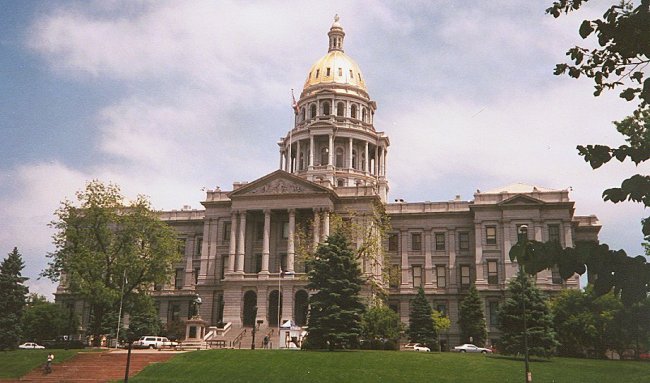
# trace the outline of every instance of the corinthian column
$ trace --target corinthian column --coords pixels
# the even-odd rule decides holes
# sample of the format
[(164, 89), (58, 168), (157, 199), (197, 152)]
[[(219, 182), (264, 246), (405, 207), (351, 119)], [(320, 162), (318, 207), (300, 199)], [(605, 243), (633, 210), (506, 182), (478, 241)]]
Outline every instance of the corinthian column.
[(288, 237), (287, 246), (287, 272), (294, 272), (295, 246), (295, 238), (294, 240), (295, 232), (295, 209), (289, 209)]
[(261, 274), (269, 274), (269, 267), (270, 245), (270, 231), (271, 211), (268, 209), (264, 209), (264, 223), (263, 242), (262, 259), (262, 263)]
[(242, 210), (240, 213), (240, 218), (239, 231), (237, 251), (237, 273), (244, 273), (244, 266), (245, 244), (246, 220), (246, 210)]

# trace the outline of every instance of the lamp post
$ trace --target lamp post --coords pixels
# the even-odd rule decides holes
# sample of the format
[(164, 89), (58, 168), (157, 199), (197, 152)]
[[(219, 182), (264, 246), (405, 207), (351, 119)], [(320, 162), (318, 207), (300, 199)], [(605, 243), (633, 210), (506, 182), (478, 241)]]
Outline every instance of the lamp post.
[[(526, 302), (526, 297), (525, 292), (526, 291), (522, 290), (522, 307), (523, 321), (524, 343), (524, 350), (525, 372), (525, 382), (528, 383), (532, 381), (532, 375), (529, 368), (529, 355), (528, 350), (527, 327)], [(527, 250), (527, 242), (528, 238), (527, 229), (528, 229), (527, 225), (521, 225), (519, 228), (518, 243), (523, 245), (524, 247), (523, 253), (525, 254)], [(519, 266), (519, 271), (523, 273), (523, 269), (520, 260), (518, 260)]]
[(256, 324), (256, 322), (258, 307), (256, 306), (253, 307), (253, 312), (254, 322), (252, 332), (252, 337), (251, 350), (254, 350), (255, 348), (255, 340), (256, 330), (259, 325), (259, 323)]
[(278, 318), (278, 349), (280, 348), (281, 330), (281, 296), (282, 298), (281, 289), (281, 282), (283, 278), (284, 275), (294, 275), (294, 272), (291, 271), (283, 272), (280, 265), (279, 269), (278, 278), (278, 314), (277, 312)]

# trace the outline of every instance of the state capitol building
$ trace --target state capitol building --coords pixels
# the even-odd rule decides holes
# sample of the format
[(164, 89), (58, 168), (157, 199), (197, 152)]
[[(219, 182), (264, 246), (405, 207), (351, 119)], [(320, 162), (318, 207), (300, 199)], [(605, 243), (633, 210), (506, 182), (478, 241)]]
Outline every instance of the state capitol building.
[[(529, 238), (541, 241), (559, 241), (564, 248), (581, 241), (597, 241), (601, 225), (595, 216), (576, 216), (567, 190), (556, 190), (522, 184), (514, 184), (492, 190), (476, 192), (471, 201), (409, 202), (389, 200), (388, 165), (390, 141), (387, 134), (376, 129), (373, 122), (378, 105), (370, 96), (366, 80), (357, 63), (344, 52), (344, 30), (336, 17), (328, 33), (329, 43), (327, 53), (316, 61), (309, 70), (299, 99), (294, 103), (295, 119), (293, 127), (279, 142), (280, 165), (278, 170), (247, 183), (234, 183), (231, 190), (208, 190), (200, 210), (187, 209), (161, 212), (161, 218), (175, 229), (184, 248), (184, 257), (170, 283), (155, 288), (153, 292), (163, 324), (186, 320), (191, 316), (191, 305), (197, 293), (201, 298), (200, 314), (208, 327), (228, 322), (235, 333), (262, 320), (262, 332), (278, 327), (278, 321), (293, 320), (297, 326), (306, 326), (309, 290), (300, 249), (305, 242), (314, 247), (328, 236), (333, 217), (351, 221), (372, 215), (379, 203), (389, 218), (390, 224), (375, 260), (359, 259), (364, 278), (377, 282), (388, 294), (388, 304), (408, 324), (410, 301), (422, 286), (432, 307), (450, 317), (451, 329), (439, 336), (444, 348), (468, 341), (459, 339), (458, 314), (460, 303), (473, 283), (483, 300), (489, 340), (494, 344), (498, 338), (497, 309), (504, 300), (508, 281), (517, 273), (518, 265), (510, 261), (508, 252), (516, 241), (519, 227), (527, 224)], [(578, 275), (564, 281), (553, 269), (537, 274), (536, 285), (547, 293), (579, 287)], [(365, 288), (362, 293), (369, 296), (371, 289)]]

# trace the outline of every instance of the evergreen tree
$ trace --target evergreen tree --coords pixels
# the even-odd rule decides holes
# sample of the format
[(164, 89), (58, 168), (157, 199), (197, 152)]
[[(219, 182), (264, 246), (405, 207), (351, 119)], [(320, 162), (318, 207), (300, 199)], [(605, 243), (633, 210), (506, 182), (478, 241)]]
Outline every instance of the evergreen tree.
[(437, 348), (437, 334), (433, 320), (431, 307), (424, 294), (424, 290), (420, 287), (415, 298), (411, 300), (410, 305), (409, 326), (408, 330), (409, 340), (413, 342), (421, 343), (425, 344), (431, 348)]
[(21, 256), (16, 247), (10, 252), (0, 265), (0, 350), (16, 348), (21, 337), (21, 324), (23, 313), (27, 300), (28, 289), (23, 283), (28, 279), (21, 276), (21, 272), (24, 267), (24, 263)]
[(465, 342), (472, 343), (484, 348), (487, 338), (486, 322), (482, 302), (477, 290), (473, 284), (469, 290), (469, 294), (465, 297), (461, 303), (459, 314), (459, 321), (461, 338), (461, 342)]
[(500, 327), (503, 333), (499, 343), (500, 350), (506, 354), (524, 354), (524, 317), (526, 321), (526, 331), (529, 354), (548, 357), (553, 353), (557, 345), (556, 337), (553, 325), (553, 319), (546, 298), (532, 282), (526, 273), (520, 271), (515, 279), (510, 281), (508, 289), (508, 297), (499, 311)]
[(307, 287), (315, 292), (310, 298), (310, 309), (308, 321), (309, 332), (306, 347), (320, 349), (328, 348), (329, 350), (357, 345), (359, 337), (362, 331), (361, 318), (364, 311), (364, 307), (359, 295), (362, 283), (361, 274), (356, 258), (347, 238), (341, 231), (337, 230), (328, 237), (326, 241), (319, 246), (313, 258), (307, 261), (309, 271), (307, 275), (309, 282)]

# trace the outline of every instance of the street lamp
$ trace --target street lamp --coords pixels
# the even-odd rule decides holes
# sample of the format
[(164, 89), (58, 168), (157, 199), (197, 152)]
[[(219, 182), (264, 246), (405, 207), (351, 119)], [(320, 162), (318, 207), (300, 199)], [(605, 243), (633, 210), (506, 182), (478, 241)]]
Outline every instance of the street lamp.
[[(522, 288), (522, 307), (523, 321), (524, 343), (525, 376), (525, 382), (528, 383), (532, 381), (532, 375), (529, 369), (529, 356), (528, 349), (527, 328), (526, 301), (525, 291)], [(527, 225), (522, 225), (519, 227), (518, 244), (524, 245), (523, 254), (525, 254), (527, 250), (527, 241), (528, 237), (527, 230), (528, 229)], [(520, 273), (523, 272), (521, 261), (523, 260), (518, 260)]]

